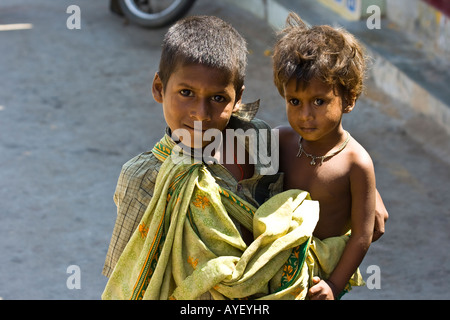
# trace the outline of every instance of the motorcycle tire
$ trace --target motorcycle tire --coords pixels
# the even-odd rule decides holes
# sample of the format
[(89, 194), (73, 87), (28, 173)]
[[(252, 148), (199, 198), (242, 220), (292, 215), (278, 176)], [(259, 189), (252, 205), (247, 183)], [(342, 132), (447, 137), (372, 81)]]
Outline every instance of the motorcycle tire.
[(136, 0), (118, 0), (119, 5), (122, 12), (131, 22), (143, 27), (150, 28), (159, 28), (170, 24), (185, 15), (195, 2), (195, 0), (173, 0), (168, 7), (158, 12), (149, 13), (142, 10), (139, 6)]

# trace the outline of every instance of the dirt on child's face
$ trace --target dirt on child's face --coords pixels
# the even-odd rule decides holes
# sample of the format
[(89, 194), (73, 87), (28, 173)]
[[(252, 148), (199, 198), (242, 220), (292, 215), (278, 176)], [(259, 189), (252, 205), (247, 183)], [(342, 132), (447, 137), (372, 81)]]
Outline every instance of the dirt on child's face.
[[(226, 128), (232, 113), (237, 106), (242, 92), (236, 93), (232, 77), (218, 69), (212, 68), (197, 64), (179, 66), (170, 77), (164, 90), (157, 74), (155, 77), (153, 87), (153, 94), (156, 100), (163, 104), (164, 117), (172, 132), (183, 129), (185, 134), (179, 136), (180, 141), (185, 145), (192, 148), (201, 148), (212, 142), (204, 137), (205, 132), (210, 129), (215, 129), (222, 131)], [(194, 138), (196, 133), (197, 139)], [(199, 135), (202, 139), (198, 139)]]

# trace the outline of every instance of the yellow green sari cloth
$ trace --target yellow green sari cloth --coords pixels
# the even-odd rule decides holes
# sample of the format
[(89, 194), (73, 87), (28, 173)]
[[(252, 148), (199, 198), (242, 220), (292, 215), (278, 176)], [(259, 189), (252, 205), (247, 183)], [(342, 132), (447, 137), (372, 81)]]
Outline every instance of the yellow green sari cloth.
[[(123, 252), (104, 290), (102, 299), (176, 299), (189, 300), (196, 299), (208, 292), (213, 299), (305, 299), (314, 275), (326, 279), (336, 266), (349, 236), (331, 238), (321, 241), (313, 237), (312, 233), (319, 218), (319, 203), (312, 200), (307, 192), (299, 190), (290, 190), (274, 196), (257, 209), (231, 192), (221, 188), (203, 164), (183, 155), (177, 146), (166, 136), (153, 148), (153, 153), (163, 161), (156, 183), (153, 197), (140, 223)], [(254, 241), (247, 247), (232, 217), (249, 230), (253, 230)], [(360, 285), (364, 283), (358, 271), (352, 278), (349, 284)]]

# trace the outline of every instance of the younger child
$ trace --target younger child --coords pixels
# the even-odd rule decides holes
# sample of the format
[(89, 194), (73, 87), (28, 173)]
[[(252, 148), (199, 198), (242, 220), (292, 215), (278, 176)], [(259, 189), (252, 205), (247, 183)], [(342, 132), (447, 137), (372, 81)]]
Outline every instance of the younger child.
[(309, 27), (295, 14), (291, 13), (287, 21), (287, 27), (283, 30), (274, 50), (274, 81), (280, 94), (285, 99), (287, 115), (291, 127), (280, 127), (280, 170), (285, 173), (284, 189), (301, 189), (309, 192), (313, 200), (319, 200), (320, 216), (313, 235), (321, 240), (345, 234), (351, 229), (351, 235), (339, 262), (328, 279), (313, 279), (315, 285), (309, 289), (310, 299), (334, 299), (342, 292), (345, 286), (362, 261), (370, 245), (373, 233), (376, 196), (375, 174), (372, 161), (366, 150), (342, 127), (342, 115), (352, 111), (358, 98), (362, 92), (365, 69), (365, 58), (361, 46), (352, 35), (341, 29), (336, 29), (326, 25)]

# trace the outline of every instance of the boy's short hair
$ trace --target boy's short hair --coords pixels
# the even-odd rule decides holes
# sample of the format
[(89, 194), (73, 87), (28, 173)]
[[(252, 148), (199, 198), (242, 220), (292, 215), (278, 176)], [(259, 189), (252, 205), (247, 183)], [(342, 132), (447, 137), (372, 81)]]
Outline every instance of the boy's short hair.
[(299, 83), (305, 84), (312, 79), (316, 78), (338, 89), (343, 98), (348, 102), (359, 97), (363, 89), (363, 81), (366, 70), (366, 59), (362, 47), (353, 35), (340, 28), (334, 28), (324, 25), (309, 27), (294, 13), (290, 13), (287, 20), (285, 29), (280, 32), (280, 37), (275, 46), (273, 59), (274, 67), (274, 82), (280, 94), (284, 97), (284, 87), (291, 78), (296, 78)]
[(209, 67), (220, 69), (232, 76), (236, 92), (240, 92), (244, 84), (247, 61), (247, 45), (245, 40), (230, 24), (215, 16), (192, 16), (180, 20), (171, 27), (166, 34), (163, 42), (162, 51), (159, 69), (159, 75), (164, 87), (165, 87), (171, 75), (179, 65), (200, 64)]

